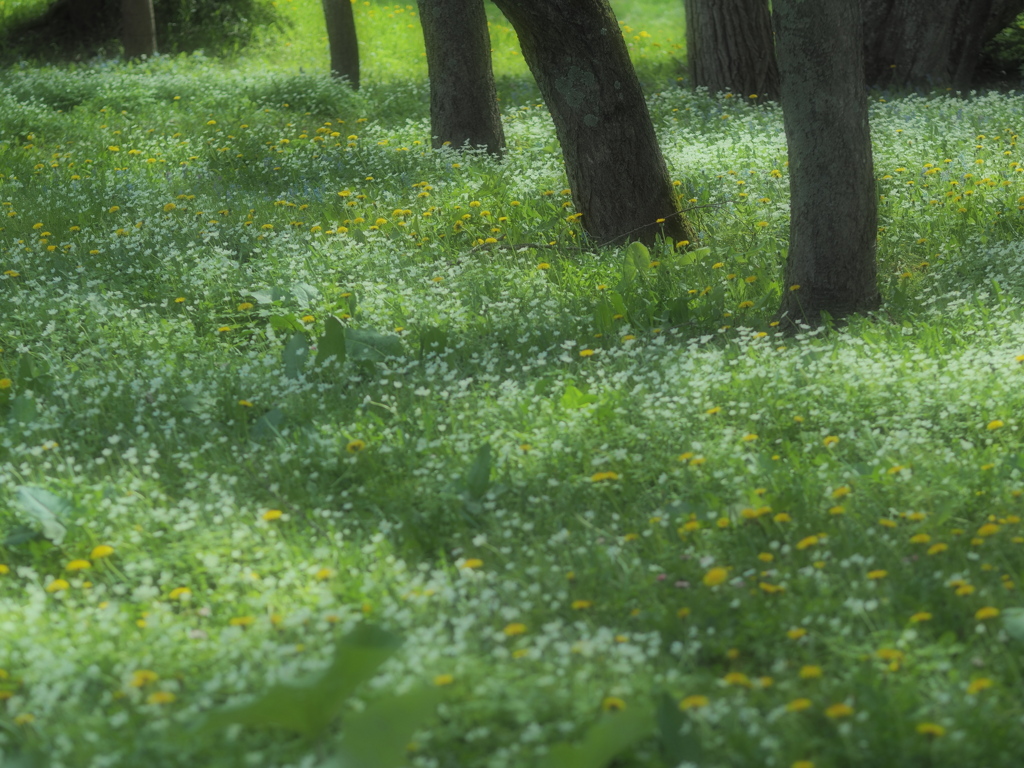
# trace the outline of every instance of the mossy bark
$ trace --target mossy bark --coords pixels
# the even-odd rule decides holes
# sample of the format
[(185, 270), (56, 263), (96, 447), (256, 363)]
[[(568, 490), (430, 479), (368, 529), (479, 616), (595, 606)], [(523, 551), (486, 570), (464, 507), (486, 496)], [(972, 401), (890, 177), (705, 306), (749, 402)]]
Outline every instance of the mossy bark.
[(360, 65), (357, 34), (351, 0), (322, 0), (329, 46), (332, 77), (345, 79), (353, 90), (358, 90), (360, 85)]
[(635, 240), (651, 244), (661, 235), (676, 240), (695, 240), (693, 229), (681, 213), (644, 97), (616, 18), (606, 0), (494, 0), (517, 32), (525, 59), (538, 83), (554, 122), (576, 211), (582, 214), (581, 225), (599, 245)]
[(505, 140), (498, 106), (491, 60), (490, 40), (483, 0), (419, 0), (419, 9), (424, 38), (430, 82), (430, 103), (431, 129), (434, 146), (472, 147), (485, 146), (490, 154), (500, 155), (504, 152)]
[(122, 23), (121, 38), (125, 58), (131, 60), (155, 55), (157, 50), (155, 19), (153, 5), (153, 0), (121, 0), (121, 19)]
[(979, 62), (984, 44), (1011, 23), (1018, 14), (1024, 11), (1024, 0), (864, 0), (864, 31), (865, 35), (866, 77), (869, 84), (885, 87), (951, 87), (959, 91), (967, 90)]
[(876, 270), (877, 202), (864, 75), (860, 4), (844, 0), (775, 0), (773, 13), (781, 81), (781, 102), (788, 145), (791, 194), (790, 242), (780, 314), (790, 322), (820, 323), (824, 312), (836, 319), (855, 313), (876, 309), (879, 305)]
[(691, 87), (707, 87), (711, 93), (730, 91), (746, 98), (756, 94), (759, 100), (774, 100), (778, 98), (779, 77), (768, 0), (685, 0), (686, 35), (688, 69)]

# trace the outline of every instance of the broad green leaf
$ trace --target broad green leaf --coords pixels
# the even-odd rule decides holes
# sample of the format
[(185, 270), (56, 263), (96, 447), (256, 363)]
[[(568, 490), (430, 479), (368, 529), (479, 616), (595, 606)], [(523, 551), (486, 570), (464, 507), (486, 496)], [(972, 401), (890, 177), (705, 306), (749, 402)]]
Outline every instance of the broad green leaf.
[(585, 393), (573, 385), (569, 384), (566, 388), (561, 398), (561, 405), (567, 409), (578, 409), (599, 401), (599, 396)]
[(397, 637), (373, 625), (359, 625), (354, 631), (339, 640), (330, 666), (321, 674), (292, 682), (273, 685), (266, 692), (249, 703), (224, 707), (209, 714), (200, 726), (201, 731), (208, 732), (233, 724), (262, 728), (283, 728), (311, 738), (320, 734), (340, 712), (346, 700), (360, 684), (371, 678), (379, 668), (397, 649), (402, 641)]
[(313, 286), (301, 282), (285, 286), (275, 286), (250, 292), (249, 295), (259, 304), (271, 304), (277, 301), (292, 303), (293, 302), (303, 307), (307, 307), (315, 301), (319, 295), (319, 291)]
[(333, 316), (328, 316), (325, 322), (325, 334), (318, 340), (316, 362), (318, 368), (325, 365), (329, 359), (333, 359), (335, 363), (339, 365), (345, 362), (347, 353), (346, 334), (346, 328), (339, 319)]
[(597, 332), (604, 334), (610, 333), (614, 326), (613, 316), (614, 312), (610, 303), (606, 298), (601, 298), (595, 308), (595, 324)]
[(295, 314), (288, 314), (280, 315), (273, 315), (269, 317), (269, 323), (274, 330), (282, 332), (298, 332), (303, 330), (304, 326)]
[(23, 513), (29, 518), (36, 529), (47, 539), (56, 545), (62, 544), (66, 534), (66, 522), (72, 511), (72, 506), (69, 501), (46, 490), (30, 486), (18, 486), (16, 490), (17, 499)]
[(36, 403), (34, 398), (26, 392), (15, 397), (10, 403), (11, 411), (11, 417), (15, 420), (23, 424), (28, 424), (35, 420), (38, 414)]
[(650, 712), (641, 707), (607, 715), (590, 727), (578, 743), (563, 742), (553, 745), (541, 763), (542, 768), (606, 768), (614, 758), (641, 739), (650, 734), (654, 726), (653, 718)]
[(283, 350), (282, 357), (286, 377), (293, 379), (297, 379), (303, 371), (305, 362), (309, 354), (309, 347), (307, 338), (304, 333), (298, 332), (291, 337)]
[(681, 730), (687, 719), (681, 711), (675, 699), (667, 693), (662, 693), (658, 698), (656, 716), (661, 751), (667, 765), (674, 766), (687, 762), (699, 765), (703, 759), (703, 749), (698, 734), (694, 731), (684, 734)]
[(285, 413), (279, 408), (274, 408), (261, 416), (254, 424), (251, 433), (252, 438), (257, 441), (280, 434), (280, 429), (285, 420)]
[(366, 329), (346, 328), (345, 332), (347, 348), (352, 360), (361, 361), (379, 362), (389, 357), (401, 356), (404, 352), (404, 348), (399, 337), (391, 334), (383, 334), (372, 329)]
[(401, 768), (407, 764), (406, 748), (414, 733), (435, 710), (440, 696), (438, 690), (422, 688), (403, 695), (389, 695), (371, 703), (362, 712), (346, 716), (342, 728), (344, 735), (338, 759), (320, 768)]
[(650, 253), (646, 246), (639, 242), (632, 242), (626, 249), (624, 261), (624, 277), (627, 269), (626, 264), (631, 261), (636, 274), (645, 275), (650, 271)]
[(1019, 641), (1024, 641), (1024, 608), (1020, 607), (1012, 607), (1003, 609), (1001, 613), (1005, 630), (1009, 636)]
[(478, 450), (474, 460), (468, 469), (465, 480), (468, 493), (470, 498), (475, 501), (480, 500), (486, 493), (490, 486), (491, 463), (492, 463), (490, 443), (484, 443)]

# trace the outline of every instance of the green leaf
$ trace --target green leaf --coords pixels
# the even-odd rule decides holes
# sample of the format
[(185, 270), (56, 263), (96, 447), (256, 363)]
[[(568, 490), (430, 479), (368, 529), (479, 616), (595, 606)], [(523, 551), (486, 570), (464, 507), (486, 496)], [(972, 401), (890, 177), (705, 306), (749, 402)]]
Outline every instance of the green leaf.
[(301, 680), (273, 685), (265, 693), (248, 703), (224, 707), (209, 714), (200, 725), (200, 732), (209, 732), (233, 724), (262, 728), (283, 728), (311, 738), (320, 734), (340, 712), (346, 700), (360, 684), (374, 676), (381, 665), (394, 654), (402, 642), (398, 637), (372, 625), (361, 625), (338, 641), (332, 663), (323, 673)]
[(566, 388), (560, 400), (562, 406), (567, 409), (578, 409), (599, 401), (599, 396), (585, 393), (570, 383)]
[(318, 298), (319, 292), (315, 287), (301, 282), (285, 286), (275, 286), (250, 292), (249, 295), (259, 304), (271, 304), (278, 301), (290, 303), (294, 302), (303, 307), (308, 307)]
[(428, 353), (439, 353), (447, 346), (448, 340), (448, 333), (445, 329), (434, 326), (429, 326), (422, 329), (419, 336), (421, 358)]
[(11, 412), (11, 417), (16, 421), (23, 424), (28, 424), (35, 420), (38, 414), (36, 403), (34, 398), (30, 395), (26, 393), (21, 393), (10, 402)]
[(254, 424), (251, 432), (251, 436), (254, 440), (259, 441), (271, 437), (280, 435), (280, 429), (285, 420), (285, 413), (279, 408), (274, 408), (261, 416)]
[(563, 742), (553, 745), (541, 763), (542, 768), (606, 768), (614, 758), (641, 739), (650, 734), (654, 725), (650, 712), (641, 708), (627, 710), (606, 716), (590, 727), (578, 743)]
[(656, 720), (659, 733), (661, 751), (667, 765), (675, 766), (685, 762), (699, 765), (703, 760), (703, 747), (695, 730), (685, 734), (680, 731), (686, 720), (675, 699), (667, 693), (662, 693), (658, 698), (656, 713)]
[(646, 246), (639, 242), (633, 242), (626, 248), (623, 269), (624, 277), (628, 268), (626, 265), (631, 262), (635, 274), (646, 275), (650, 270), (650, 253)]
[(1024, 641), (1024, 608), (1020, 607), (1011, 607), (1003, 609), (1001, 613), (1003, 621), (1004, 628), (1008, 635), (1018, 641)]
[(347, 353), (346, 330), (342, 322), (334, 316), (329, 316), (325, 323), (325, 334), (317, 341), (317, 348), (316, 365), (320, 367), (327, 364), (329, 359), (333, 359), (336, 364), (341, 365), (345, 361)]
[(404, 348), (399, 337), (392, 334), (384, 334), (372, 329), (366, 329), (346, 328), (345, 333), (347, 346), (352, 360), (361, 361), (379, 362), (389, 357), (397, 357), (404, 354)]
[(30, 486), (18, 486), (16, 490), (17, 499), (22, 511), (31, 521), (34, 527), (47, 539), (56, 545), (62, 544), (66, 534), (66, 522), (72, 511), (71, 502), (44, 489)]
[(273, 315), (269, 317), (269, 323), (274, 330), (281, 332), (298, 332), (304, 330), (304, 326), (295, 314), (288, 314), (280, 315)]
[(303, 371), (305, 362), (309, 354), (309, 347), (307, 338), (303, 332), (296, 332), (288, 341), (282, 353), (282, 358), (286, 376), (291, 379), (297, 379)]
[[(407, 764), (406, 748), (414, 733), (435, 710), (440, 696), (439, 690), (422, 688), (403, 695), (388, 695), (371, 703), (362, 712), (345, 717), (343, 724), (343, 738), (338, 759), (332, 763), (339, 768), (401, 768)], [(329, 768), (331, 763), (320, 768)]]
[(596, 331), (603, 334), (610, 333), (614, 326), (613, 316), (614, 312), (610, 303), (607, 299), (602, 297), (598, 302), (595, 308), (595, 321)]
[(465, 479), (467, 489), (470, 499), (477, 501), (483, 498), (490, 486), (491, 462), (492, 464), (491, 447), (489, 443), (484, 443), (478, 450), (474, 460), (468, 469)]

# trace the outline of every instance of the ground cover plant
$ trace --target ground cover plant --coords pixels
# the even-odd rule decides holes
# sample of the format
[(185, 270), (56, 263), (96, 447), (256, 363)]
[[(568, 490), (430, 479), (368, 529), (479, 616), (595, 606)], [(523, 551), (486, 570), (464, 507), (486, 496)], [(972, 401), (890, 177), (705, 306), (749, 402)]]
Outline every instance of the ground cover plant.
[(712, 98), (677, 87), (681, 34), (657, 3), (618, 5), (674, 180), (701, 233), (699, 242), (594, 249), (581, 239), (550, 122), (499, 18), (491, 27), (509, 149), (507, 159), (429, 148), (428, 97), (414, 6), (359, 3), (365, 83), (357, 96), (329, 79), (317, 7), (287, 2), (292, 30), (243, 59), (159, 58), (140, 64), (14, 65), (0, 76), (0, 763), (54, 766), (518, 766), (547, 765), (1016, 766), (1024, 752), (1022, 688), (1024, 525), (1024, 312), (1024, 160), (1018, 138), (1024, 95), (872, 94), (872, 126), (880, 199), (879, 255), (885, 304), (878, 316), (783, 337), (772, 324), (788, 237), (787, 173), (780, 111), (743, 93)]

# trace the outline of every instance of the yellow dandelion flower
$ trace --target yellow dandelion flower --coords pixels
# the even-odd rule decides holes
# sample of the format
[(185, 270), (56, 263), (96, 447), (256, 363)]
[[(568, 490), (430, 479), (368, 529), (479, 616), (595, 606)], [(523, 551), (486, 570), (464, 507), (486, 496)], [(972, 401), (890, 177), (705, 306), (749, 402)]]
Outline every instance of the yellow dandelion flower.
[(619, 474), (613, 471), (605, 471), (593, 474), (590, 478), (591, 482), (598, 483), (607, 480), (619, 480)]
[(880, 580), (886, 578), (888, 574), (887, 570), (879, 569), (868, 572), (867, 577), (870, 580)]
[(612, 696), (609, 696), (604, 698), (601, 705), (601, 709), (606, 712), (611, 711), (620, 711), (626, 708), (625, 702), (620, 698)]
[(1000, 616), (1000, 610), (991, 606), (985, 606), (976, 611), (975, 615), (975, 619), (981, 621)]
[(935, 738), (943, 736), (946, 733), (946, 729), (942, 726), (938, 724), (929, 722), (923, 722), (918, 724), (917, 724), (915, 729), (917, 733)]
[(433, 679), (434, 686), (444, 686), (451, 685), (454, 681), (454, 676), (448, 673), (436, 675)]
[(819, 537), (815, 535), (811, 535), (804, 538), (795, 545), (798, 550), (804, 550), (819, 543)]
[(503, 631), (506, 636), (514, 636), (523, 634), (526, 632), (527, 628), (524, 623), (514, 622), (506, 625)]
[(988, 678), (979, 678), (974, 680), (968, 685), (967, 692), (970, 695), (974, 695), (993, 686), (993, 681)]
[(758, 440), (758, 435), (753, 433), (746, 433), (741, 439), (745, 442), (752, 442)]
[(978, 537), (988, 537), (993, 535), (1000, 530), (1000, 526), (994, 523), (990, 523), (980, 527), (977, 532)]
[(926, 554), (931, 555), (935, 555), (948, 550), (948, 545), (940, 542), (932, 545), (926, 552)]
[(470, 570), (479, 568), (483, 566), (483, 560), (476, 558), (470, 558), (465, 560), (461, 567), (464, 569), (468, 569)]
[(168, 596), (170, 600), (181, 600), (188, 599), (192, 593), (191, 589), (187, 587), (177, 587), (170, 591)]
[(147, 669), (133, 670), (129, 685), (132, 687), (140, 688), (159, 679), (159, 675), (154, 671)]
[(346, 451), (350, 453), (356, 453), (362, 450), (366, 447), (366, 442), (360, 439), (355, 439), (348, 442), (346, 446)]
[(792, 712), (804, 711), (812, 706), (812, 701), (807, 698), (797, 698), (786, 704), (786, 710)]
[(67, 571), (78, 571), (90, 569), (92, 566), (88, 560), (80, 559), (76, 559), (69, 562), (65, 567)]
[(850, 486), (846, 485), (842, 485), (835, 489), (832, 493), (832, 498), (837, 499), (844, 497), (849, 494), (852, 490)]
[(333, 570), (326, 567), (322, 567), (314, 574), (314, 578), (319, 581), (329, 580), (334, 574)]
[(70, 584), (64, 579), (58, 578), (49, 583), (46, 587), (46, 591), (50, 593), (54, 593), (66, 590), (70, 588)]
[(703, 695), (691, 695), (682, 699), (678, 705), (680, 710), (699, 709), (708, 706), (710, 702), (708, 697)]
[(792, 628), (786, 632), (788, 638), (793, 640), (797, 640), (807, 635), (808, 631), (804, 628), (800, 627), (798, 628)]
[(914, 614), (910, 617), (910, 623), (919, 623), (929, 621), (933, 618), (931, 613), (925, 611), (921, 611)]
[(800, 668), (799, 677), (802, 679), (815, 679), (819, 678), (823, 675), (823, 671), (821, 667), (817, 665), (805, 665)]
[(823, 443), (825, 447), (829, 447), (838, 443), (839, 441), (839, 437), (832, 435), (830, 435), (824, 438)]
[(146, 700), (148, 704), (159, 705), (172, 703), (177, 699), (174, 693), (167, 691), (155, 691), (148, 696)]
[(705, 586), (712, 587), (717, 586), (725, 582), (728, 577), (728, 569), (724, 567), (714, 567), (707, 571), (703, 577), (702, 580)]
[(852, 707), (845, 703), (837, 703), (828, 707), (825, 711), (826, 716), (832, 719), (837, 719), (850, 716), (854, 711)]
[(583, 357), (587, 357), (591, 356), (595, 354), (595, 350), (587, 348), (589, 349), (583, 349), (579, 351), (579, 356)]
[(584, 610), (589, 609), (592, 605), (592, 601), (588, 600), (579, 599), (572, 602), (571, 605), (572, 610)]
[(278, 520), (282, 517), (283, 513), (280, 509), (270, 509), (265, 512), (261, 515), (261, 519), (268, 521)]
[(236, 616), (229, 619), (229, 626), (237, 626), (246, 627), (252, 625), (255, 621), (255, 617), (248, 615)]
[(996, 419), (991, 421), (987, 424), (986, 429), (992, 431), (1003, 427), (1005, 423), (1001, 420)]
[(730, 672), (723, 677), (723, 681), (728, 685), (732, 685), (746, 687), (750, 687), (751, 684), (748, 676), (740, 672)]

